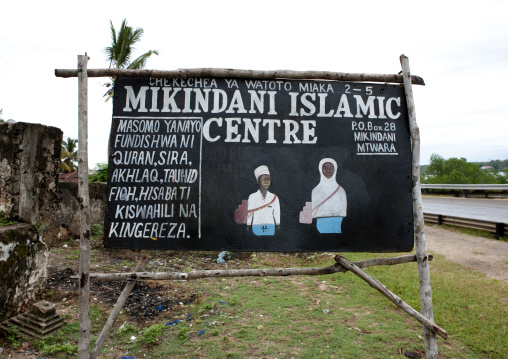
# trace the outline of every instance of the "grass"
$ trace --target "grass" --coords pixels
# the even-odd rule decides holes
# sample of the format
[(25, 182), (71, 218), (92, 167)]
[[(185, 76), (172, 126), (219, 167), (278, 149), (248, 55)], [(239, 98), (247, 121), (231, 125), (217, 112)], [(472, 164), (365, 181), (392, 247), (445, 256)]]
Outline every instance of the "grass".
[(493, 239), (504, 242), (508, 242), (508, 237), (502, 237), (496, 238), (496, 234), (486, 231), (478, 229), (464, 227), (460, 226), (456, 226), (447, 224), (438, 225), (433, 223), (426, 223), (425, 226), (429, 226), (436, 227), (463, 234), (464, 234), (476, 237), (482, 237), (486, 238)]
[[(144, 327), (128, 324), (116, 329), (102, 353), (106, 358), (119, 350), (135, 357), (157, 358), (178, 357), (234, 358), (361, 358), (385, 358), (402, 357), (405, 351), (424, 351), (421, 325), (396, 307), (352, 273), (325, 276), (218, 278), (188, 282), (204, 295), (192, 305)], [(451, 334), (448, 342), (438, 338), (438, 347), (442, 358), (508, 358), (507, 307), (508, 287), (504, 282), (488, 279), (479, 273), (468, 271), (459, 265), (448, 262), (441, 255), (436, 255), (431, 267), (435, 321)], [(419, 293), (416, 263), (402, 265), (372, 267), (365, 270), (419, 311)], [(329, 255), (318, 255), (313, 258), (297, 258), (293, 255), (257, 254), (257, 265), (264, 267), (276, 267), (283, 263), (294, 266), (327, 265), (333, 261)], [(96, 315), (92, 334), (97, 335), (105, 318)], [(374, 254), (347, 254), (348, 259), (355, 260), (378, 256)], [(179, 318), (179, 323), (170, 326), (166, 323)], [(194, 313), (191, 321), (184, 320), (189, 313)], [(136, 340), (129, 339), (134, 335)]]
[[(198, 351), (206, 357), (221, 358), (226, 352), (226, 357), (258, 357), (265, 356), (311, 358), (352, 358), (365, 357), (390, 358), (398, 352), (406, 350), (423, 350), (420, 326), (374, 292), (352, 274), (344, 274), (345, 278), (333, 278), (329, 276), (293, 279), (281, 278), (232, 279), (214, 282), (218, 290), (195, 310), (207, 316), (192, 322), (182, 322), (161, 334), (158, 345), (151, 354), (154, 358), (161, 357), (168, 353), (175, 356), (182, 356)], [(464, 314), (464, 303), (480, 303), (481, 296), (473, 290), (468, 291), (460, 284), (453, 286), (451, 291), (441, 290), (441, 285), (451, 285), (443, 274), (449, 272), (448, 264), (436, 272), (438, 287), (435, 295), (436, 321), (448, 330), (452, 337), (449, 345), (440, 340), (440, 350), (444, 357), (479, 358), (503, 358), (506, 354), (506, 329), (506, 311), (493, 295), (486, 300), (495, 307), (490, 314), (485, 313), (485, 306), (471, 305)], [(418, 288), (409, 283), (417, 283), (417, 277), (408, 271), (398, 272), (395, 280), (384, 267), (369, 270), (372, 274), (391, 283), (398, 293), (418, 309)], [(466, 270), (462, 274), (473, 284), (486, 279), (476, 276), (471, 277)], [(239, 304), (232, 306), (228, 305), (232, 294)], [(133, 346), (133, 353), (143, 350)], [(197, 336), (203, 330), (207, 330), (203, 336)], [(459, 297), (451, 293), (463, 293)], [(481, 318), (488, 318), (487, 324)]]
[[(178, 357), (201, 358), (390, 358), (403, 357), (406, 351), (424, 352), (421, 325), (352, 273), (340, 273), (335, 275), (277, 277), (213, 278), (184, 282), (186, 287), (199, 293), (197, 300), (148, 323), (131, 323), (125, 314), (121, 314), (100, 356), (110, 358), (128, 357), (159, 358)], [(432, 284), (435, 322), (449, 332), (449, 340), (445, 341), (438, 337), (438, 349), (442, 358), (508, 358), (508, 285), (504, 282), (487, 278), (481, 274), (445, 260), (443, 256), (435, 254), (430, 266)], [(402, 265), (369, 267), (365, 270), (384, 284), (415, 309), (420, 311), (418, 277), (416, 262)], [(307, 255), (255, 253), (244, 263), (256, 268), (326, 266), (334, 263), (333, 256), (328, 254)], [(75, 321), (67, 324), (59, 331), (47, 337), (45, 341), (34, 341), (45, 358), (67, 357), (72, 354), (77, 344), (79, 324)], [(92, 347), (107, 318), (106, 312), (112, 309), (91, 305), (92, 332)], [(350, 253), (345, 256), (352, 261), (388, 255)], [(113, 267), (121, 266), (125, 263), (115, 263)], [(191, 313), (191, 320), (186, 320)]]
[(508, 357), (508, 307), (505, 303), (508, 299), (508, 287), (505, 282), (494, 280), (488, 280), (481, 273), (468, 271), (460, 265), (443, 261), (433, 272), (432, 280), (434, 289), (433, 295), (436, 321), (449, 323), (451, 332), (455, 338), (465, 343), (483, 358), (499, 358)]
[(483, 237), (492, 239), (496, 239), (495, 234), (487, 231), (476, 229), (464, 227), (445, 224), (438, 226), (440, 228), (455, 232), (464, 234), (477, 237)]
[(0, 212), (0, 226), (6, 226), (14, 224), (18, 223), (17, 222), (13, 220), (9, 219), (5, 217), (4, 212)]
[(68, 250), (68, 255), (66, 257), (67, 260), (79, 260), (80, 256), (80, 250), (78, 249), (70, 249), (72, 250)]

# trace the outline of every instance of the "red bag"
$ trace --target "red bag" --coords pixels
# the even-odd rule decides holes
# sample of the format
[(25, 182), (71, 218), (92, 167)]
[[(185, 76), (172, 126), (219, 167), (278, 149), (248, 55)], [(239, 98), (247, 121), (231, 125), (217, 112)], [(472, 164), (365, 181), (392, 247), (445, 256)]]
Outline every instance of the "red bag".
[(312, 214), (312, 203), (307, 201), (303, 209), (300, 213), (299, 222), (303, 224), (311, 224), (312, 222), (313, 217)]
[(238, 206), (234, 213), (234, 219), (237, 224), (247, 224), (248, 206), (248, 202), (247, 200), (243, 200), (241, 205)]

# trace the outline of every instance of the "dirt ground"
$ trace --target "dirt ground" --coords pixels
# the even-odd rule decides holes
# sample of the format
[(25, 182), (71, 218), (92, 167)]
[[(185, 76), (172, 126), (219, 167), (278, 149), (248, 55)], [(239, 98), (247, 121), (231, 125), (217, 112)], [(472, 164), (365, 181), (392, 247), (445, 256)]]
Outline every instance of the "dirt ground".
[[(508, 282), (508, 242), (463, 234), (435, 226), (425, 226), (428, 252), (444, 255), (446, 259), (463, 265), (468, 269), (481, 272), (490, 277)], [(195, 300), (197, 294), (181, 282), (168, 281), (162, 282), (138, 282), (124, 308), (132, 320), (140, 322), (154, 319), (165, 311), (172, 311)], [(69, 255), (70, 252), (76, 253), (80, 243), (75, 242), (68, 248), (52, 249), (50, 256), (49, 276), (47, 286), (46, 299), (55, 302), (67, 299), (71, 302), (77, 301), (77, 283), (69, 277), (78, 272), (78, 260)], [(150, 257), (144, 270), (152, 272), (165, 271), (174, 271), (183, 272), (199, 269), (214, 269), (223, 267), (214, 262), (219, 252), (146, 251)], [(108, 272), (119, 272), (132, 270), (141, 254), (130, 251), (119, 251), (104, 249), (100, 241), (96, 241), (92, 244), (93, 254), (91, 261), (91, 271)], [(105, 304), (109, 307), (114, 305), (124, 286), (123, 282), (91, 282), (91, 301), (97, 304)], [(250, 268), (253, 263), (249, 253), (241, 253), (228, 260), (228, 268)]]
[[(130, 320), (140, 323), (146, 323), (169, 311), (172, 312), (195, 301), (197, 294), (191, 287), (179, 281), (138, 281), (129, 296), (124, 309)], [(50, 252), (50, 257), (48, 269), (48, 281), (46, 287), (45, 299), (51, 302), (67, 302), (66, 310), (58, 314), (69, 314), (72, 304), (77, 304), (78, 282), (70, 278), (79, 272), (79, 261), (71, 253), (75, 254), (79, 248), (77, 242), (64, 249), (53, 248)], [(151, 251), (145, 251), (148, 258), (143, 271), (150, 272), (185, 272), (198, 269), (214, 269), (217, 265), (213, 260), (219, 253), (205, 252)], [(91, 272), (105, 273), (112, 272), (131, 272), (142, 254), (127, 250), (121, 251), (105, 249), (100, 241), (94, 241), (92, 245)], [(90, 281), (90, 295), (91, 303), (106, 308), (110, 308), (115, 304), (125, 285), (123, 281)], [(236, 264), (231, 262), (230, 268)]]
[[(508, 242), (467, 235), (434, 226), (425, 226), (427, 246), (429, 253), (444, 255), (446, 259), (460, 264), (471, 270), (478, 271), (489, 277), (508, 282)], [(185, 282), (177, 281), (153, 282), (137, 282), (124, 308), (126, 314), (130, 321), (145, 325), (155, 320), (166, 312), (177, 313), (198, 299), (200, 294), (191, 286)], [(78, 272), (79, 241), (72, 241), (51, 249), (48, 280), (46, 290), (42, 298), (58, 304), (59, 315), (70, 315), (73, 320), (77, 320), (77, 312), (71, 309), (77, 305), (77, 282), (69, 278)], [(159, 252), (148, 252), (149, 258), (145, 271), (172, 271), (185, 272), (198, 269), (214, 269), (223, 267), (214, 262), (219, 252), (192, 252), (163, 251)], [(141, 254), (131, 251), (119, 251), (104, 249), (100, 241), (94, 241), (92, 245), (91, 272), (116, 272), (131, 271)], [(107, 311), (114, 305), (124, 286), (124, 282), (91, 282), (91, 302)], [(32, 348), (9, 349), (5, 338), (0, 338), (0, 358), (25, 358), (36, 351)], [(228, 260), (227, 268), (250, 268), (254, 264), (250, 253), (241, 253)]]
[(428, 252), (444, 255), (447, 260), (458, 263), (471, 270), (478, 271), (489, 277), (502, 280), (508, 283), (508, 242), (501, 241), (482, 237), (476, 237), (447, 230), (434, 226), (426, 226), (425, 230)]

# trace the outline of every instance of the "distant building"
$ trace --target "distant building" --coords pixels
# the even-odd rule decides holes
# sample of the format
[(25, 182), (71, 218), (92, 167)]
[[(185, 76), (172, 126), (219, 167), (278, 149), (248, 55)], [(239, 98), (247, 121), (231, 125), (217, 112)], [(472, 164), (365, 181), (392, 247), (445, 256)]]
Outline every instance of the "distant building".
[(61, 173), (60, 172), (58, 181), (61, 182), (67, 182), (78, 183), (78, 172), (72, 172), (70, 173)]

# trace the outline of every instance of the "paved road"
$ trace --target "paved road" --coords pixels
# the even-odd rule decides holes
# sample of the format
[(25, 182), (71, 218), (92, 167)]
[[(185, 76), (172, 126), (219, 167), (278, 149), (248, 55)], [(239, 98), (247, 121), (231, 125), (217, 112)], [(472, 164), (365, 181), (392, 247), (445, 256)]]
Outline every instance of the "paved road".
[(424, 213), (446, 215), (450, 216), (474, 219), (503, 223), (508, 223), (508, 199), (485, 199), (463, 198), (443, 197), (423, 196), (423, 209)]

